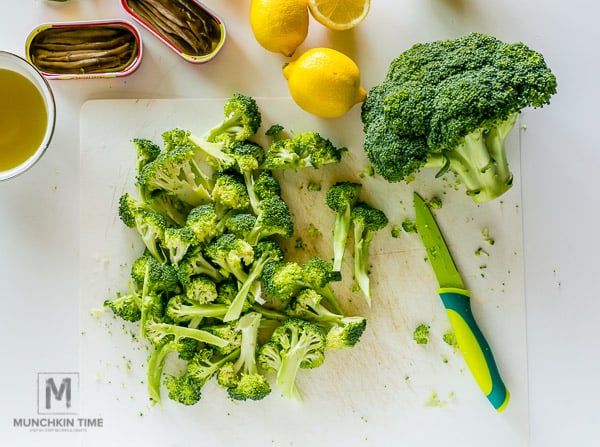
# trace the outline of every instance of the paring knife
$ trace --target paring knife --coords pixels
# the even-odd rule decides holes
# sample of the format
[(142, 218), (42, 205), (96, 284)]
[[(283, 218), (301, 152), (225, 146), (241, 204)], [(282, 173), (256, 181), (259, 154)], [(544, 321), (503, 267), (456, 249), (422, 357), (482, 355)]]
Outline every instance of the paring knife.
[(458, 271), (433, 215), (424, 200), (415, 192), (414, 197), (414, 205), (416, 216), (416, 226), (439, 284), (438, 292), (445, 308), (455, 335), (459, 349), (462, 353), (469, 368), (479, 386), (490, 402), (498, 412), (504, 411), (508, 403), (510, 395), (501, 378), (490, 347), (473, 316), (470, 301), (470, 292), (466, 290), (461, 276)]

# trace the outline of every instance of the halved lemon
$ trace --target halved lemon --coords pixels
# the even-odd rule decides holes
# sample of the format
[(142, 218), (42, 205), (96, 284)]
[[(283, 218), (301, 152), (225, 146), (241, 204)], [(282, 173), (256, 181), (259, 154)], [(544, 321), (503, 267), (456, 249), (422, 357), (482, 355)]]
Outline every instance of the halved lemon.
[(314, 18), (323, 25), (334, 30), (347, 30), (355, 27), (361, 23), (368, 15), (370, 8), (370, 0), (308, 0), (309, 9)]

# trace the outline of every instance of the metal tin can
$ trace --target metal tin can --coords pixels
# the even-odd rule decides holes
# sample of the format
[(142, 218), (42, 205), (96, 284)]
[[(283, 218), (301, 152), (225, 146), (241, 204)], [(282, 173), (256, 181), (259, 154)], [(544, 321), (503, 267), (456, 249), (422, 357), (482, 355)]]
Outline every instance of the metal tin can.
[(103, 20), (99, 21), (65, 22), (41, 24), (32, 31), (26, 40), (26, 59), (32, 64), (48, 79), (78, 79), (123, 77), (131, 74), (138, 68), (142, 58), (142, 42), (138, 30), (130, 22), (123, 20)]
[(226, 29), (222, 20), (211, 10), (200, 2), (195, 0), (175, 0), (167, 2), (156, 0), (121, 0), (122, 6), (126, 12), (172, 50), (188, 62), (201, 64), (212, 60), (222, 48), (226, 38)]

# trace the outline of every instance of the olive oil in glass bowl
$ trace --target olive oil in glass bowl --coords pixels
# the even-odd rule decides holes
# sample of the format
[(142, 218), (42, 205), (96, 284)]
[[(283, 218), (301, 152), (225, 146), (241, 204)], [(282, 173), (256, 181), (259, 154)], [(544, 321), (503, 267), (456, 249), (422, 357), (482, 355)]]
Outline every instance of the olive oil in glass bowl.
[(54, 131), (55, 121), (55, 104), (53, 94), (48, 82), (38, 70), (23, 58), (10, 52), (0, 51), (0, 181), (13, 178), (26, 171), (40, 159), (50, 143)]

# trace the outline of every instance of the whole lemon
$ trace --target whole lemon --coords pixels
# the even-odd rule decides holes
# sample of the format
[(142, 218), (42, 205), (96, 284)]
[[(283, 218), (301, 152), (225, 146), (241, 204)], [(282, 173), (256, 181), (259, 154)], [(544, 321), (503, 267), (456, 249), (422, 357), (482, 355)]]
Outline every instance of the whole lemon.
[(328, 48), (314, 48), (307, 51), (295, 60), (283, 66), (283, 75), (287, 80), (290, 93), (295, 102), (303, 109), (310, 113), (323, 118), (334, 118), (342, 116), (356, 104), (365, 100), (366, 92), (360, 83), (360, 70), (353, 60), (341, 52)]
[(308, 33), (309, 21), (308, 0), (252, 0), (250, 6), (250, 22), (252, 31), (259, 44), (269, 51), (283, 54), (288, 57), (292, 55), (296, 49), (305, 39)]

